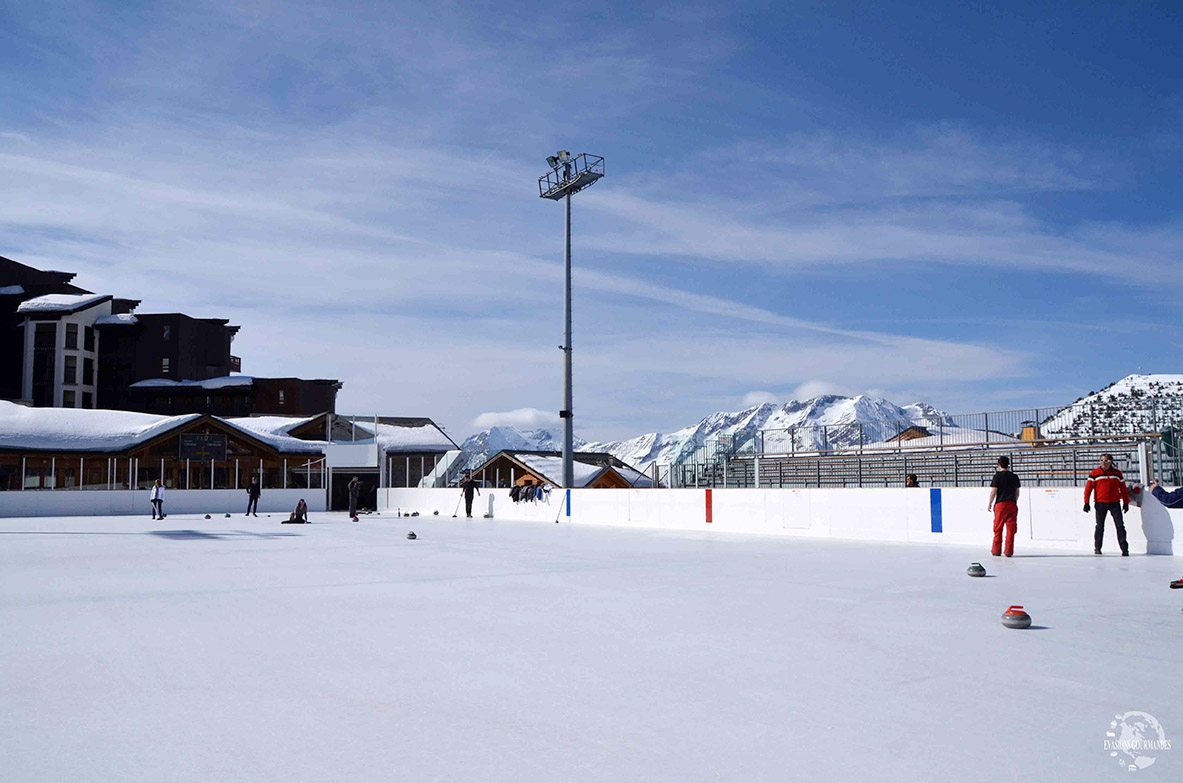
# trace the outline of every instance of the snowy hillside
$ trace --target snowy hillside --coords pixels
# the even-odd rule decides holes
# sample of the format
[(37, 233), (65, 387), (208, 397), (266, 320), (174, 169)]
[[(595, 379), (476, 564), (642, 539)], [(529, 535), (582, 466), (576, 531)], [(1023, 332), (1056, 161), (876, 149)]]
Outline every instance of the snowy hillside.
[(1156, 430), (1167, 424), (1179, 425), (1183, 420), (1183, 375), (1159, 374), (1155, 375), (1130, 375), (1097, 392), (1087, 395), (1071, 405), (1061, 409), (1041, 422), (1041, 430), (1044, 437), (1066, 437), (1104, 433), (1130, 433)]
[[(545, 429), (523, 430), (506, 426), (494, 426), (488, 430), (480, 432), (470, 437), (461, 444), (461, 448), (467, 468), (475, 468), (497, 453), (503, 450), (521, 450), (558, 451), (562, 449), (562, 430), (554, 432)], [(575, 450), (589, 450), (585, 441), (576, 437), (574, 441)]]
[[(811, 449), (823, 446), (840, 447), (872, 442), (886, 440), (916, 422), (929, 426), (955, 426), (948, 415), (923, 402), (901, 407), (885, 399), (865, 396), (851, 397), (824, 395), (805, 401), (791, 401), (782, 406), (767, 403), (736, 412), (717, 412), (692, 425), (668, 434), (650, 433), (627, 440), (591, 443), (576, 439), (576, 449), (586, 451), (609, 452), (627, 464), (643, 470), (655, 462), (662, 464), (691, 459), (695, 453), (722, 436), (730, 436), (735, 451), (755, 450), (759, 432), (764, 429), (765, 450)], [(471, 437), (463, 444), (468, 466), (474, 467), (502, 449), (561, 450), (561, 432), (552, 433), (547, 430), (520, 431), (510, 427), (496, 427)]]

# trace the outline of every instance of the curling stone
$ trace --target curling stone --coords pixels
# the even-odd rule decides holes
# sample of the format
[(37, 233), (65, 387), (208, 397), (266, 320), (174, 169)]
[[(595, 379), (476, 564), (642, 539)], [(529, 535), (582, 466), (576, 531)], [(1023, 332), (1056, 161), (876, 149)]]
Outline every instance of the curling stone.
[(209, 519), (211, 519), (211, 516), (208, 514), (206, 514), (204, 518), (208, 520)]
[(1183, 588), (1183, 578), (1175, 580), (1170, 583), (1170, 589), (1179, 589)]
[(1022, 606), (1010, 606), (1006, 612), (1002, 614), (1001, 621), (1005, 627), (1016, 629), (1025, 629), (1030, 627), (1031, 623), (1031, 618), (1024, 610)]
[(414, 531), (410, 531), (407, 535), (407, 539), (412, 540), (413, 540), (417, 539), (417, 535)]
[(419, 512), (417, 511), (413, 512), (412, 512), (411, 516), (413, 517), (417, 517), (419, 516)]
[(436, 510), (432, 512), (434, 516), (438, 516), (439, 514), (438, 510)]
[(359, 520), (357, 516), (352, 516), (351, 519), (351, 521), (356, 522), (360, 521)]
[(485, 519), (491, 518), (491, 515), (487, 513), (483, 515), (483, 518), (487, 518)]
[(986, 574), (986, 570), (979, 562), (973, 562), (967, 569), (967, 575), (974, 577), (984, 577)]
[(231, 516), (231, 514), (230, 513), (226, 513), (224, 514), (225, 518), (230, 518)]

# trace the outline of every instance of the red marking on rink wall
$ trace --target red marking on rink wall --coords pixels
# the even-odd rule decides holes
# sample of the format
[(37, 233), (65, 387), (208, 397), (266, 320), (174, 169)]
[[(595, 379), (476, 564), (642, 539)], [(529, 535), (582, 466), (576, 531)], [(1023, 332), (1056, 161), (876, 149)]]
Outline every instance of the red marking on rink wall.
[(711, 489), (705, 489), (705, 509), (706, 523), (711, 524), (713, 520), (712, 491)]

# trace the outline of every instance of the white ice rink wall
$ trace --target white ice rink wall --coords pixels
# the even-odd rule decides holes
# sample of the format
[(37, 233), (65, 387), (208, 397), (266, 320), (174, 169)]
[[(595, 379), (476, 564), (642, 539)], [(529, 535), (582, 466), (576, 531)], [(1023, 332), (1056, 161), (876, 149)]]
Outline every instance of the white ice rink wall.
[[(565, 493), (556, 489), (548, 503), (512, 503), (505, 489), (485, 489), (474, 501), (472, 516), (505, 519), (597, 525), (874, 541), (931, 543), (990, 547), (993, 515), (987, 511), (988, 488), (863, 489), (706, 489), (572, 490), (569, 517), (564, 503)], [(1083, 511), (1083, 487), (1024, 489), (1020, 496), (1016, 549), (1056, 549), (1091, 552), (1093, 548), (1094, 515)], [(1147, 494), (1143, 507), (1132, 506), (1124, 518), (1131, 552), (1172, 555), (1176, 527), (1183, 524), (1183, 510), (1169, 511)], [(464, 507), (457, 489), (383, 489), (380, 494), (385, 509), (451, 517), (454, 512), (463, 517)], [(1105, 551), (1115, 553), (1119, 550), (1111, 520), (1106, 522)]]
[[(0, 517), (90, 516), (120, 514), (151, 514), (149, 490), (20, 490), (0, 492)], [(203, 514), (244, 513), (248, 501), (245, 489), (229, 490), (170, 490), (166, 491), (164, 509), (166, 514), (198, 513)], [(311, 511), (323, 511), (325, 507), (325, 492), (321, 489), (263, 489), (258, 507), (259, 513), (289, 513), (300, 499), (304, 498)]]

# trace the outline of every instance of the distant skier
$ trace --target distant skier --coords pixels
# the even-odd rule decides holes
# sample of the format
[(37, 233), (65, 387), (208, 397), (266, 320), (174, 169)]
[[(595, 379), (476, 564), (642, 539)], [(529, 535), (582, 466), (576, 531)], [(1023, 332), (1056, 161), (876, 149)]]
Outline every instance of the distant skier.
[(474, 491), (478, 496), (480, 493), (478, 483), (472, 478), (471, 473), (465, 473), (464, 480), (459, 484), (464, 497), (466, 513), (466, 517), (472, 518), (472, 506), (474, 495)]
[(253, 515), (257, 517), (257, 507), (261, 492), (261, 488), (258, 476), (252, 476), (246, 491), (248, 495), (248, 508), (245, 515)]
[(354, 476), (347, 486), (349, 498), (349, 519), (357, 519), (357, 509), (359, 496), (361, 489), (361, 483), (358, 476)]
[[(991, 555), (996, 556), (1003, 554), (1007, 557), (1012, 557), (1014, 549), (1014, 539), (1017, 529), (1017, 501), (1019, 497), (1021, 483), (1018, 477), (1009, 470), (1010, 459), (1006, 456), (1000, 456), (997, 462), (998, 470), (992, 479), (988, 507), (994, 514), (994, 535)], [(1006, 533), (1005, 550), (1003, 546), (1003, 538), (1004, 528)]]
[(151, 489), (150, 500), (152, 507), (152, 518), (156, 520), (158, 516), (162, 521), (165, 517), (163, 511), (163, 505), (165, 490), (161, 482), (158, 478)]
[(1122, 472), (1113, 466), (1113, 457), (1109, 454), (1102, 454), (1100, 466), (1091, 472), (1085, 486), (1083, 511), (1090, 512), (1090, 496), (1095, 492), (1095, 511), (1094, 554), (1101, 555), (1105, 527), (1105, 517), (1107, 513), (1112, 515), (1122, 556), (1128, 556), (1128, 546), (1123, 518), (1123, 513), (1129, 510), (1129, 494)]
[(1183, 488), (1168, 492), (1162, 488), (1157, 480), (1153, 480), (1151, 487), (1151, 491), (1153, 495), (1161, 504), (1167, 508), (1176, 509), (1183, 508)]

